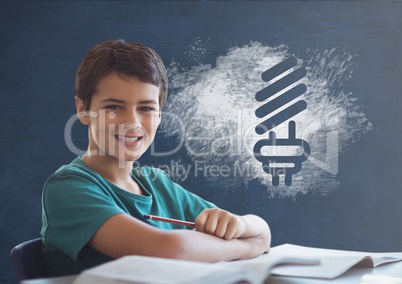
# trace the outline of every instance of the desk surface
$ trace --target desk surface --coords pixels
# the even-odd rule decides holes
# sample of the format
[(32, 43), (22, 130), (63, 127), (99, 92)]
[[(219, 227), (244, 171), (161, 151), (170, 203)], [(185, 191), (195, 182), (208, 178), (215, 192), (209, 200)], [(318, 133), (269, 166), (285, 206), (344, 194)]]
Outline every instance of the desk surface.
[[(391, 263), (376, 267), (377, 268), (353, 268), (341, 276), (335, 279), (331, 280), (304, 278), (292, 277), (272, 276), (264, 283), (267, 284), (330, 284), (328, 283), (335, 284), (358, 284), (364, 274), (378, 274), (390, 276), (401, 277), (402, 279), (402, 262), (397, 262), (395, 263)], [(64, 277), (52, 278), (46, 279), (42, 279), (30, 280), (22, 281), (22, 284), (71, 284), (74, 280), (76, 276), (68, 276)]]

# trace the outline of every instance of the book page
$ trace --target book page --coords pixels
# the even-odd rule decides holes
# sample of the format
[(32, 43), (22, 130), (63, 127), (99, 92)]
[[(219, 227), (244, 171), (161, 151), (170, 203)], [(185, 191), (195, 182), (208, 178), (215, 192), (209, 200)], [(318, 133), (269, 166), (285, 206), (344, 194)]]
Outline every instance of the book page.
[(78, 276), (73, 284), (85, 284), (114, 283), (117, 281), (121, 281), (129, 283), (153, 283), (157, 284), (184, 283), (212, 283), (216, 281), (216, 283), (233, 283), (238, 279), (245, 280), (251, 277), (247, 272), (237, 269), (226, 267), (220, 264), (211, 264), (192, 261), (185, 261), (152, 257), (138, 256), (126, 256), (85, 271)]
[(208, 263), (141, 256), (127, 256), (84, 271), (76, 279), (75, 284), (96, 284), (121, 282), (132, 283), (174, 284), (218, 283), (222, 284), (243, 281), (249, 283), (262, 283), (269, 275), (272, 268), (277, 265), (285, 263), (305, 265), (316, 265), (320, 262), (316, 259), (272, 256), (270, 254), (266, 254), (253, 259), (233, 261), (228, 262)]
[(383, 264), (402, 260), (402, 253), (374, 253), (353, 251), (349, 251), (326, 249), (307, 247), (288, 244), (284, 244), (271, 249), (271, 254), (280, 257), (288, 256), (299, 257), (304, 257), (308, 256), (318, 258), (321, 262), (319, 266), (303, 267), (290, 265), (274, 267), (271, 274), (287, 276), (318, 278), (332, 279), (341, 275), (354, 266), (359, 264), (366, 267), (374, 267)]
[(268, 253), (252, 259), (244, 260), (239, 260), (226, 262), (223, 264), (231, 268), (251, 270), (255, 272), (257, 280), (256, 283), (263, 283), (264, 280), (268, 278), (271, 273), (272, 269), (277, 266), (287, 265), (291, 265), (293, 267), (299, 267), (303, 270), (306, 266), (315, 265), (319, 265), (320, 261), (316, 258), (308, 257), (293, 257), (279, 256)]

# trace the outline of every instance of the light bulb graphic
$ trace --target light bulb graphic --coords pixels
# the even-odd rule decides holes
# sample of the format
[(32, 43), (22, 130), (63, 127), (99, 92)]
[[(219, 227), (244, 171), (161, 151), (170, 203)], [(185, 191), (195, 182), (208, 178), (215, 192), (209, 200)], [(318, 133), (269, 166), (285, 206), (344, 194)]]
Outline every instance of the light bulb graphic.
[[(261, 162), (265, 172), (272, 175), (272, 185), (279, 186), (279, 178), (282, 173), (285, 177), (285, 185), (289, 187), (292, 183), (292, 175), (300, 171), (302, 162), (306, 161), (310, 153), (310, 146), (305, 140), (296, 138), (296, 123), (292, 119), (288, 124), (288, 138), (276, 138), (276, 132), (270, 130), (306, 109), (307, 103), (302, 99), (292, 102), (307, 91), (307, 85), (300, 83), (256, 109), (255, 114), (259, 118), (269, 117), (255, 127), (256, 134), (263, 134), (269, 131), (268, 138), (259, 140), (254, 146), (253, 152), (256, 159)], [(308, 73), (304, 67), (298, 67), (274, 82), (270, 83), (267, 87), (256, 93), (255, 97), (257, 101), (262, 102), (268, 99), (301, 80)], [(269, 82), (293, 68), (297, 66), (297, 59), (294, 57), (290, 57), (265, 71), (261, 76), (263, 81)], [(274, 115), (270, 114), (289, 103), (291, 104)]]

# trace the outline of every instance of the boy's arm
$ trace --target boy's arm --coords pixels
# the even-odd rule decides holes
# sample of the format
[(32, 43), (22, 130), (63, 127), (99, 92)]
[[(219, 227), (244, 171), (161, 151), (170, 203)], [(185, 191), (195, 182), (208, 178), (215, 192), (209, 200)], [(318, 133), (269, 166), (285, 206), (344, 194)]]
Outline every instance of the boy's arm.
[(218, 237), (193, 230), (162, 230), (154, 227), (125, 214), (118, 214), (107, 220), (99, 229), (89, 243), (92, 248), (100, 252), (113, 258), (117, 258), (126, 255), (141, 255), (208, 262), (227, 261), (231, 260), (253, 258), (269, 250), (270, 239), (265, 235), (242, 239), (236, 239), (226, 240)]

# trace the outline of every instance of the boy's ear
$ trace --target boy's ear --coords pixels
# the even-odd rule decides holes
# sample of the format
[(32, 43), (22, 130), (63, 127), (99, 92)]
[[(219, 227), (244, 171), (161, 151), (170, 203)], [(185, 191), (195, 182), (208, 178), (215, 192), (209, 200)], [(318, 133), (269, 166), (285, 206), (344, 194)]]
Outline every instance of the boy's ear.
[(82, 124), (87, 125), (89, 124), (89, 118), (88, 113), (85, 109), (85, 107), (84, 103), (81, 99), (76, 96), (75, 97), (75, 103), (76, 107), (77, 115), (79, 119)]

